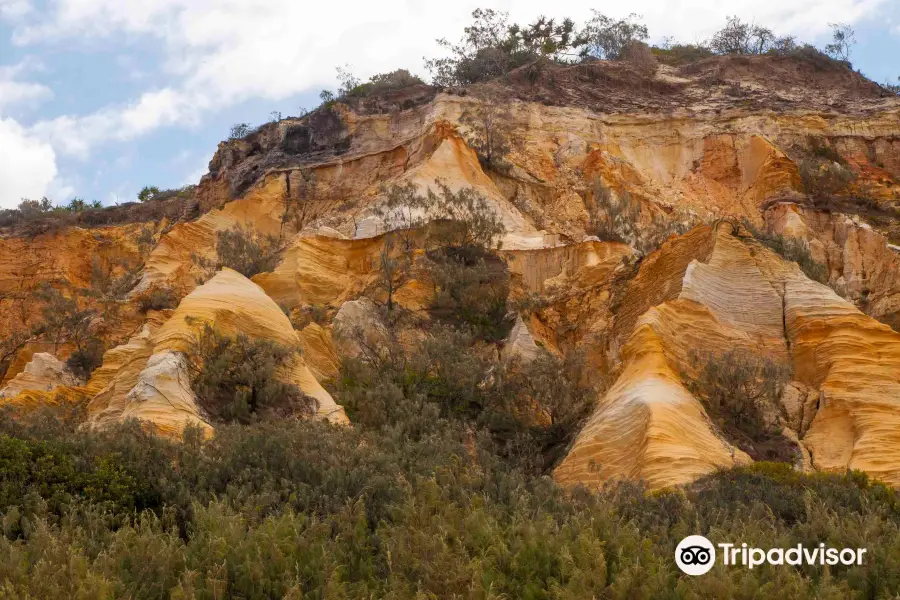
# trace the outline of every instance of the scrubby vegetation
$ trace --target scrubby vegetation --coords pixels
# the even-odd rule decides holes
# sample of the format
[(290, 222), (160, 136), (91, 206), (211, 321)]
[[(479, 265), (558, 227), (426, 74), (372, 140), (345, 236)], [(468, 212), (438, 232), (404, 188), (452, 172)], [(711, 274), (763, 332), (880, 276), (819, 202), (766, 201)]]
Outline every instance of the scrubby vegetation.
[(213, 422), (233, 422), (248, 423), (259, 418), (284, 417), (312, 412), (315, 408), (314, 400), (304, 395), (297, 385), (283, 382), (293, 365), (292, 358), (300, 350), (283, 346), (269, 340), (257, 340), (240, 333), (236, 336), (224, 335), (207, 323), (200, 328), (190, 352), (190, 363), (192, 375), (192, 387), (202, 407)]
[[(616, 484), (597, 491), (561, 491), (548, 479), (517, 466), (493, 437), (465, 424), (449, 409), (478, 391), (466, 369), (430, 366), (425, 377), (395, 379), (369, 370), (373, 385), (358, 386), (354, 428), (290, 420), (220, 428), (207, 442), (190, 430), (182, 442), (166, 441), (131, 423), (103, 432), (87, 432), (57, 415), (0, 418), (0, 506), (4, 534), (0, 539), (0, 577), (7, 598), (226, 598), (375, 597), (642, 598), (727, 597), (889, 598), (900, 590), (900, 503), (895, 492), (857, 473), (801, 475), (784, 465), (761, 463), (708, 476), (683, 490), (648, 494), (637, 484)], [(767, 547), (819, 544), (869, 548), (861, 566), (728, 568), (718, 565), (703, 578), (681, 575), (672, 559), (676, 544), (688, 533)]]
[(848, 67), (855, 36), (853, 29), (843, 24), (831, 24), (834, 39), (824, 47), (824, 52), (791, 36), (778, 37), (771, 29), (754, 23), (747, 23), (735, 16), (728, 17), (726, 24), (709, 39), (691, 44), (676, 43), (669, 38), (659, 47), (647, 47), (648, 29), (635, 14), (619, 19), (609, 17), (595, 10), (591, 19), (580, 26), (571, 19), (556, 20), (543, 17), (528, 25), (509, 23), (508, 13), (487, 9), (473, 11), (471, 24), (465, 28), (463, 37), (456, 44), (443, 39), (436, 41), (449, 54), (445, 57), (427, 60), (425, 65), (436, 86), (463, 86), (495, 79), (521, 67), (534, 68), (547, 61), (564, 65), (599, 59), (629, 62), (638, 72), (650, 77), (657, 71), (657, 60), (677, 66), (695, 62), (716, 55), (764, 55), (789, 56), (812, 63), (818, 69)]
[(476, 151), (480, 162), (485, 168), (491, 169), (506, 170), (511, 166), (506, 160), (506, 156), (511, 152), (514, 139), (511, 130), (511, 116), (507, 108), (496, 102), (485, 102), (463, 112), (460, 121), (467, 131), (466, 140), (469, 146)]
[(755, 238), (787, 260), (796, 263), (808, 278), (823, 284), (829, 284), (829, 277), (827, 266), (815, 260), (812, 255), (807, 242), (799, 238), (789, 237), (761, 230), (746, 218), (742, 220), (742, 224)]
[(202, 280), (208, 279), (224, 266), (236, 271), (249, 278), (259, 273), (272, 271), (277, 264), (278, 256), (281, 249), (277, 237), (270, 235), (265, 235), (252, 228), (238, 224), (230, 229), (217, 231), (216, 248), (216, 259), (212, 260), (198, 255), (192, 255), (193, 262), (203, 271)]
[(50, 285), (44, 285), (35, 292), (44, 304), (41, 310), (42, 320), (32, 328), (33, 333), (53, 345), (55, 353), (63, 344), (69, 344), (74, 348), (66, 363), (68, 368), (79, 378), (86, 379), (102, 362), (105, 345), (100, 337), (102, 325), (99, 319), (99, 311), (93, 308), (86, 307), (77, 294), (68, 296)]
[(66, 205), (54, 206), (51, 200), (44, 198), (40, 200), (23, 200), (16, 209), (8, 209), (0, 210), (0, 229), (9, 229), (18, 235), (30, 238), (45, 234), (53, 234), (71, 226), (94, 227), (137, 222), (159, 222), (165, 219), (173, 220), (180, 218), (183, 214), (185, 206), (193, 197), (193, 186), (189, 186), (176, 190), (165, 190), (153, 197), (154, 201), (141, 203), (131, 202), (109, 206), (102, 206), (97, 200), (89, 203), (77, 198)]
[(795, 444), (781, 435), (783, 416), (779, 411), (779, 400), (791, 375), (788, 369), (767, 358), (744, 351), (731, 350), (720, 355), (697, 351), (690, 357), (695, 373), (687, 374), (683, 377), (693, 395), (702, 401), (707, 413), (717, 430), (721, 432), (728, 441), (747, 453), (755, 460), (781, 461), (792, 463), (798, 459), (798, 450)]
[(146, 186), (140, 190), (137, 196), (137, 200), (142, 203), (146, 202), (167, 200), (172, 198), (189, 199), (193, 197), (196, 189), (195, 185), (186, 185), (178, 188), (161, 189), (156, 186)]
[(587, 234), (595, 236), (602, 241), (613, 241), (628, 244), (640, 253), (646, 255), (658, 248), (671, 236), (683, 234), (699, 223), (699, 219), (688, 213), (665, 215), (656, 213), (644, 218), (641, 202), (633, 197), (627, 190), (611, 190), (600, 178), (592, 183), (587, 203), (590, 220), (585, 230)]
[(138, 309), (144, 314), (151, 310), (162, 310), (175, 308), (178, 302), (178, 298), (174, 291), (166, 287), (154, 286), (138, 296), (136, 299)]

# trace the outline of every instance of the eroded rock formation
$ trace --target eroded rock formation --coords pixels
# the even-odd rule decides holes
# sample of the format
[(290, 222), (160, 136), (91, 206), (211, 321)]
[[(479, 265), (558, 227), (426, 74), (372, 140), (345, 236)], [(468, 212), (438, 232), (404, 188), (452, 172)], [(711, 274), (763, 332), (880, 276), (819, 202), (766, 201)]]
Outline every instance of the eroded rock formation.
[[(134, 416), (171, 435), (191, 424), (212, 431), (191, 390), (186, 357), (198, 323), (209, 322), (226, 334), (240, 333), (304, 349), (283, 375), (317, 401), (319, 417), (344, 422), (343, 411), (321, 384), (338, 373), (341, 358), (359, 355), (347, 327), (380, 336), (380, 279), (385, 236), (404, 224), (382, 220), (378, 210), (390, 185), (411, 183), (418, 191), (473, 188), (506, 227), (495, 254), (503, 258), (519, 316), (502, 352), (530, 360), (540, 347), (555, 354), (585, 353), (594, 378), (609, 385), (554, 476), (560, 483), (597, 485), (615, 478), (644, 479), (654, 488), (685, 483), (720, 467), (753, 460), (725, 438), (691, 388), (697, 350), (715, 355), (736, 349), (766, 358), (791, 372), (774, 415), (798, 449), (798, 469), (863, 469), (900, 486), (899, 335), (871, 317), (888, 320), (900, 310), (898, 259), (893, 245), (900, 174), (900, 102), (848, 71), (821, 71), (782, 56), (704, 60), (688, 70), (665, 66), (649, 81), (622, 64), (601, 62), (551, 70), (529, 81), (521, 70), (495, 82), (456, 91), (418, 85), (383, 97), (340, 101), (302, 117), (267, 124), (245, 138), (222, 143), (185, 214), (151, 225), (152, 250), (142, 256), (136, 242), (145, 224), (67, 228), (30, 237), (10, 233), (0, 240), (1, 333), (22, 338), (6, 358), (5, 403), (87, 399), (91, 425), (99, 428)], [(91, 285), (93, 256), (139, 264), (139, 279), (126, 298), (111, 301), (100, 336), (110, 349), (85, 385), (25, 365), (64, 360), (72, 347), (52, 347), (56, 357), (31, 358), (51, 349), (46, 340), (29, 337), (43, 306), (30, 295), (41, 284), (66, 280), (72, 291)], [(215, 258), (217, 234), (240, 225), (274, 237), (279, 249), (275, 269), (248, 278), (225, 268), (201, 286), (202, 262)], [(816, 205), (805, 193), (799, 166), (812, 138), (834, 149), (857, 175), (853, 195), (836, 210)], [(636, 202), (636, 231), (659, 236), (660, 248), (647, 250), (625, 235), (599, 240), (594, 220), (602, 195)], [(470, 113), (499, 105), (504, 108), (503, 132), (512, 142), (503, 168), (492, 167), (473, 149)], [(825, 266), (830, 287), (809, 280), (799, 268), (753, 238), (753, 230), (805, 240), (812, 258)], [(393, 297), (398, 305), (426, 320), (432, 285), (418, 272)], [(170, 290), (174, 306), (136, 310), (140, 298), (154, 290)]]

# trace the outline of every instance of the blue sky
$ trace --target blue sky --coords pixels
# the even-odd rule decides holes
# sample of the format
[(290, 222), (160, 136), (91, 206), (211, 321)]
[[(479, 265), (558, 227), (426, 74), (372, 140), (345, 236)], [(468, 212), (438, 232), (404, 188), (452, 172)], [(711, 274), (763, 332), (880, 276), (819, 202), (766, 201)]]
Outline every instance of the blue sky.
[[(379, 3), (346, 0), (339, 5), (288, 0), (0, 0), (0, 207), (16, 206), (20, 198), (46, 195), (61, 203), (76, 195), (108, 204), (132, 200), (143, 185), (174, 187), (198, 181), (217, 146), (234, 122), (264, 123), (272, 111), (295, 116), (301, 106), (313, 108), (322, 87), (335, 88), (335, 66), (349, 64), (360, 78), (402, 67), (423, 75), (422, 58), (440, 53), (433, 40), (438, 37), (458, 38), (472, 9), (483, 6), (510, 11), (512, 20), (526, 22), (547, 11), (548, 4), (534, 0), (439, 3), (410, 0), (385, 0)], [(766, 25), (780, 34), (792, 34), (821, 46), (828, 42), (828, 22), (840, 21), (853, 24), (858, 42), (851, 57), (855, 66), (877, 81), (896, 80), (900, 70), (900, 0), (735, 0), (724, 6), (718, 0), (632, 1), (629, 6), (648, 24), (653, 41), (668, 35), (687, 42), (707, 38), (731, 14)], [(550, 15), (586, 20), (592, 7), (616, 17), (619, 5), (557, 0)]]

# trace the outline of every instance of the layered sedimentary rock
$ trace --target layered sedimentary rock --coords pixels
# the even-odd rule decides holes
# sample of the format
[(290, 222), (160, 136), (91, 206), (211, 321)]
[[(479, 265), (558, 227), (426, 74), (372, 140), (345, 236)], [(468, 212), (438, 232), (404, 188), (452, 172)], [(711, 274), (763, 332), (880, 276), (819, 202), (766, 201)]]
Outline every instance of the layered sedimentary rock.
[(49, 392), (60, 386), (74, 386), (77, 382), (76, 378), (67, 370), (65, 364), (49, 353), (36, 353), (21, 372), (9, 381), (0, 391), (0, 398), (7, 398), (14, 397), (26, 391)]
[[(717, 468), (750, 461), (748, 456), (731, 446), (710, 422), (701, 403), (686, 390), (684, 377), (692, 377), (692, 351), (720, 355), (736, 349), (763, 356), (791, 368), (794, 380), (783, 400), (787, 421), (815, 469), (862, 468), (897, 486), (899, 464), (888, 449), (897, 447), (899, 405), (897, 365), (900, 335), (865, 315), (826, 286), (807, 279), (795, 264), (782, 260), (732, 224), (717, 226), (708, 260), (693, 259), (684, 270), (678, 296), (648, 309), (636, 322), (622, 351), (623, 371), (613, 387), (598, 402), (598, 407), (554, 476), (563, 484), (596, 484), (614, 478), (642, 478), (655, 488), (688, 482)], [(647, 277), (668, 254), (682, 252), (686, 237), (666, 244), (641, 270), (635, 282)], [(695, 233), (694, 254), (706, 254), (700, 231)]]
[[(235, 271), (225, 268), (208, 282), (185, 297), (169, 319), (152, 334), (147, 330), (116, 351), (113, 361), (120, 365), (109, 384), (97, 396), (89, 407), (92, 421), (96, 426), (133, 417), (151, 423), (162, 432), (176, 434), (189, 425), (211, 429), (191, 389), (187, 357), (200, 327), (208, 324), (225, 335), (243, 334), (252, 338), (267, 339), (288, 347), (299, 348), (299, 339), (288, 319), (271, 298), (259, 287)], [(345, 420), (342, 410), (309, 371), (300, 355), (296, 355), (283, 374), (284, 380), (294, 383), (317, 403), (316, 415), (339, 423)], [(144, 361), (141, 371), (134, 368)]]
[[(340, 334), (353, 319), (379, 334), (375, 304), (385, 302), (380, 263), (386, 233), (405, 225), (378, 216), (386, 186), (411, 183), (420, 191), (473, 188), (506, 226), (497, 253), (507, 262), (512, 303), (521, 312), (504, 352), (529, 358), (540, 345), (557, 354), (584, 352), (598, 380), (614, 379), (555, 475), (559, 482), (596, 484), (620, 477), (646, 479), (653, 488), (682, 483), (721, 467), (751, 460), (716, 431), (690, 387), (695, 350), (721, 354), (734, 348), (768, 357), (794, 373), (781, 399), (785, 430), (800, 443), (804, 468), (862, 468), (897, 485), (897, 334), (861, 313), (887, 318), (900, 310), (898, 259), (884, 236), (897, 228), (872, 226), (870, 216), (889, 220), (900, 189), (900, 103), (847, 69), (821, 69), (784, 57), (717, 57), (680, 69), (663, 65), (652, 80), (621, 63), (603, 61), (550, 69), (533, 79), (518, 70), (504, 79), (456, 91), (422, 85), (366, 99), (347, 98), (300, 118), (284, 119), (220, 146), (188, 212), (150, 227), (159, 240), (148, 256), (139, 256), (136, 241), (145, 224), (69, 229), (28, 238), (11, 234), (0, 239), (0, 337), (40, 317), (41, 302), (24, 299), (43, 282), (64, 278), (74, 290), (90, 286), (94, 256), (142, 268), (141, 278), (118, 314), (102, 314), (108, 353), (85, 386), (55, 385), (22, 370), (48, 343), (28, 343), (10, 358), (8, 402), (39, 404), (61, 398), (90, 398), (90, 421), (98, 428), (133, 416), (175, 435), (190, 423), (210, 430), (191, 390), (185, 359), (197, 327), (208, 321), (227, 334), (241, 333), (304, 349), (283, 375), (317, 400), (321, 417), (343, 421), (343, 413), (319, 382), (336, 375), (341, 358), (359, 353)], [(856, 217), (808, 208), (799, 166), (812, 138), (838, 152), (857, 176), (853, 194), (869, 190), (873, 206), (850, 206)], [(598, 238), (592, 220), (604, 189), (618, 199), (631, 197), (640, 208), (638, 229), (706, 221), (652, 253)], [(218, 233), (239, 226), (274, 238), (279, 252), (274, 270), (248, 279), (226, 269), (198, 288), (205, 263), (214, 262)], [(803, 238), (848, 303), (752, 239), (737, 223), (743, 218), (770, 232)], [(500, 134), (511, 143), (502, 165), (492, 165), (473, 148), (479, 112), (501, 111)], [(426, 280), (411, 279), (391, 299), (425, 319), (433, 290)], [(154, 288), (170, 288), (181, 303), (174, 312), (136, 311), (139, 297)], [(63, 361), (72, 348), (62, 345), (55, 357)]]
[(900, 311), (900, 250), (860, 217), (820, 211), (790, 203), (781, 203), (770, 208), (765, 214), (768, 227), (775, 233), (804, 240), (809, 244), (812, 257), (827, 267), (830, 281), (846, 298), (854, 302), (868, 314), (878, 318), (892, 315)]

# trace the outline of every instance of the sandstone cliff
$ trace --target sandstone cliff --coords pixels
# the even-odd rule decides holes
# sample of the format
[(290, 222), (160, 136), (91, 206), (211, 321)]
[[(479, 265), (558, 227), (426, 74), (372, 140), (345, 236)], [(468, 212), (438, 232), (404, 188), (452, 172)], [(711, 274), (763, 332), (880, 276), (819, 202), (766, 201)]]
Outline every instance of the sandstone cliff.
[[(45, 282), (67, 279), (72, 287), (88, 285), (93, 254), (139, 263), (139, 276), (103, 335), (109, 349), (86, 386), (59, 381), (89, 399), (90, 424), (98, 427), (134, 416), (175, 435), (187, 424), (210, 428), (191, 391), (186, 358), (195, 322), (304, 349), (284, 376), (318, 401), (318, 416), (343, 422), (343, 411), (321, 384), (336, 375), (341, 359), (355, 353), (337, 334), (361, 297), (382, 301), (377, 285), (385, 235), (400, 226), (379, 216), (387, 185), (409, 183), (422, 193), (443, 183), (452, 190), (475, 189), (505, 227), (496, 255), (503, 257), (510, 277), (510, 298), (524, 307), (502, 352), (530, 358), (539, 346), (559, 355), (584, 352), (595, 379), (608, 385), (554, 476), (560, 483), (597, 485), (612, 478), (640, 478), (656, 488), (688, 482), (717, 468), (754, 460), (724, 437), (691, 389), (695, 350), (719, 355), (734, 349), (764, 357), (792, 373), (774, 412), (796, 447), (798, 468), (831, 469), (859, 468), (900, 486), (898, 405), (900, 335), (872, 317), (888, 320), (900, 309), (900, 282), (891, 215), (900, 200), (900, 102), (843, 75), (813, 73), (787, 59), (729, 57), (686, 69), (662, 68), (653, 80), (640, 80), (622, 64), (591, 64), (556, 70), (526, 82), (522, 73), (465, 90), (416, 86), (380, 97), (334, 103), (305, 116), (268, 124), (246, 137), (221, 144), (197, 190), (197, 214), (153, 226), (153, 248), (142, 255), (135, 246), (138, 224), (91, 229), (75, 227), (29, 239), (11, 234), (0, 240), (0, 290), (10, 301)], [(215, 257), (217, 234), (239, 225), (279, 239), (275, 268), (248, 279), (226, 268), (200, 286), (202, 258)], [(811, 137), (835, 150), (857, 175), (856, 188), (870, 190), (865, 202), (853, 195), (838, 210), (818, 205), (807, 196), (799, 168)], [(495, 107), (503, 105), (505, 134), (514, 141), (503, 168), (490, 168), (472, 146), (472, 123), (462, 115)], [(51, 350), (62, 360), (72, 348), (48, 348), (46, 341), (30, 340), (12, 353), (3, 394), (11, 404), (36, 389), (39, 402), (55, 384), (25, 368), (35, 352)], [(600, 191), (636, 201), (636, 234), (600, 241), (592, 224)], [(759, 242), (742, 222), (768, 235), (802, 239), (814, 260), (824, 265), (829, 286), (810, 280), (799, 267)], [(397, 304), (426, 318), (432, 283), (418, 276), (397, 291)], [(178, 307), (142, 313), (134, 308), (140, 296), (155, 289), (171, 289)], [(26, 300), (4, 315), (3, 332), (10, 335), (19, 321), (38, 319), (41, 304)], [(312, 310), (321, 318), (298, 324), (298, 318)], [(661, 248), (642, 243), (654, 234)]]

